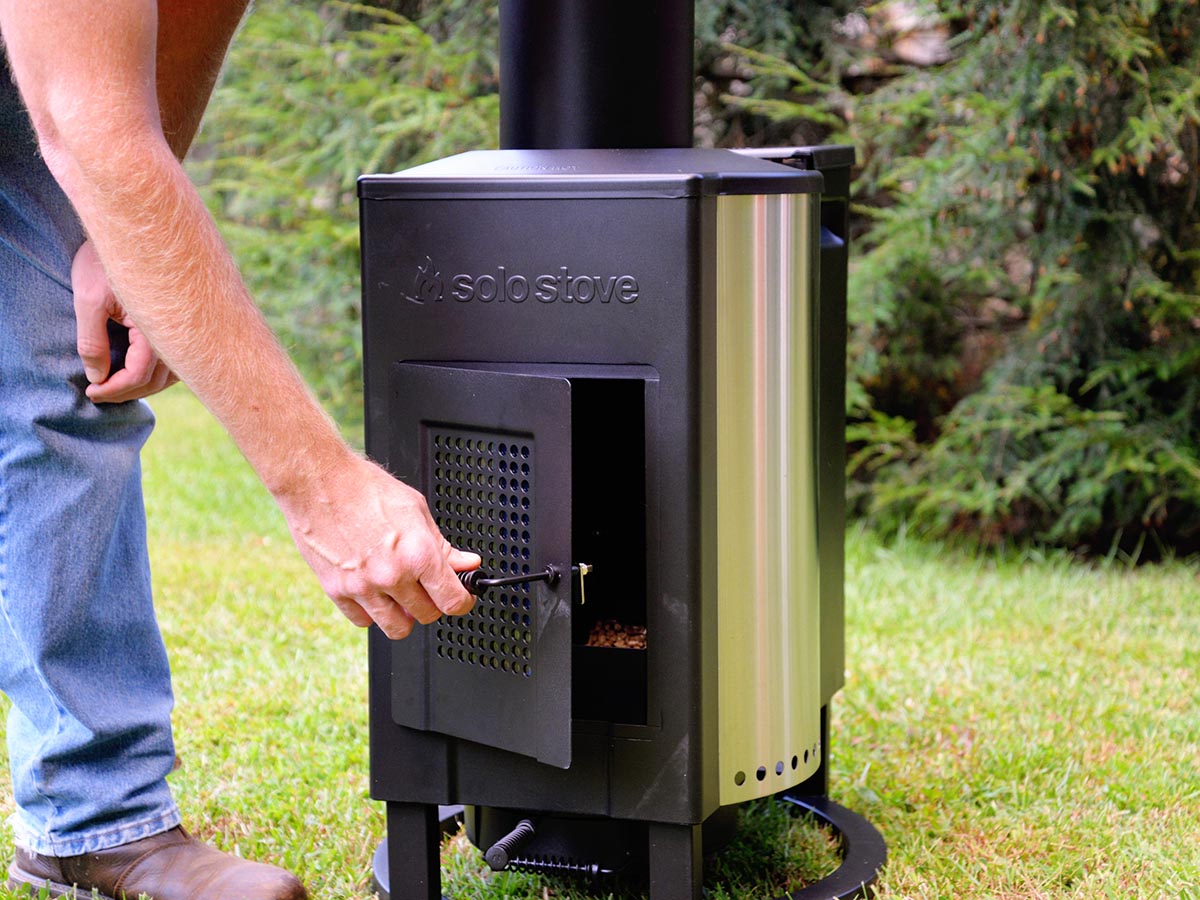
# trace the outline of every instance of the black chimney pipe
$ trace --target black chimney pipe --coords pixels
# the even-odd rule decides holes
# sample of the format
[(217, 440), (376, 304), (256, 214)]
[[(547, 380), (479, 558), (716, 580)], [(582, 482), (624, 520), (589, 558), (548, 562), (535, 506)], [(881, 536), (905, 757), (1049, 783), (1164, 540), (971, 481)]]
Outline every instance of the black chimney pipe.
[(694, 0), (500, 0), (500, 52), (501, 148), (508, 149), (628, 148), (688, 147), (692, 146), (693, 104)]

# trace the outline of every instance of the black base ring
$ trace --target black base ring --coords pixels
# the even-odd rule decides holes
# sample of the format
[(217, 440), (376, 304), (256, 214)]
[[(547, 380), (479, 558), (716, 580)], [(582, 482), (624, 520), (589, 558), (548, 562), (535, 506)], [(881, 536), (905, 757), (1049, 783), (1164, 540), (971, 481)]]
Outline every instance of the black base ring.
[(778, 796), (781, 801), (794, 806), (798, 812), (833, 830), (840, 837), (842, 862), (838, 869), (824, 878), (784, 896), (790, 900), (854, 900), (873, 897), (873, 887), (886, 862), (887, 854), (886, 845), (880, 832), (864, 817), (822, 796), (792, 795), (785, 791)]

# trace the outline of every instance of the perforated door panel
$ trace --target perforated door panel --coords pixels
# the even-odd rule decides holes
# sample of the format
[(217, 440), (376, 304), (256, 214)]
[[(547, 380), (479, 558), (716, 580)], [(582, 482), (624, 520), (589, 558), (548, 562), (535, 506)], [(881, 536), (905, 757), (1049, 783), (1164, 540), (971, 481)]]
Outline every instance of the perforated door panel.
[[(566, 378), (405, 362), (394, 367), (392, 385), (395, 414), (389, 425), (389, 465), (398, 476), (422, 490), (440, 530), (455, 545), (479, 553), (488, 574), (503, 575), (537, 572), (552, 564), (568, 574), (571, 560), (571, 384)], [(570, 574), (553, 587), (543, 582), (489, 590), (466, 617), (445, 617), (393, 644), (392, 715), (397, 722), (517, 752), (563, 768), (570, 766), (571, 704)]]

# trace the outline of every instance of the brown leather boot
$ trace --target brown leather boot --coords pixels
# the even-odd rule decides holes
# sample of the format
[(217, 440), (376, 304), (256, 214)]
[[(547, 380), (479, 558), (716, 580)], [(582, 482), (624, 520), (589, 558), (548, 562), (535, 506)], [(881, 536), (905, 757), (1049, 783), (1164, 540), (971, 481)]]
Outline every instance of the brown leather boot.
[(15, 890), (26, 889), (34, 893), (46, 886), (51, 897), (64, 897), (91, 900), (94, 889), (106, 900), (137, 900), (141, 894), (153, 900), (307, 900), (306, 888), (293, 876), (278, 867), (247, 861), (207, 846), (179, 827), (170, 831), (104, 851), (69, 857), (42, 856), (18, 849), (9, 871), (8, 887)]

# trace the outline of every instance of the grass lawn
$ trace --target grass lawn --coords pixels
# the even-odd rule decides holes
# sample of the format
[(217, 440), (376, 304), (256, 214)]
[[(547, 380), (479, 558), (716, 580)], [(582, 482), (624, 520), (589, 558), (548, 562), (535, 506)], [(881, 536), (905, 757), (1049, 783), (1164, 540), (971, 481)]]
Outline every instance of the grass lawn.
[[(833, 798), (865, 814), (885, 832), (891, 858), (878, 894), (886, 898), (1200, 898), (1200, 583), (1196, 567), (1182, 562), (1132, 571), (1120, 565), (1082, 566), (1060, 558), (982, 560), (913, 542), (883, 546), (867, 534), (849, 537), (847, 587), (848, 681), (833, 710)], [(171, 779), (189, 827), (226, 849), (279, 862), (302, 875), (315, 898), (366, 900), (372, 850), (383, 834), (382, 810), (367, 797), (366, 636), (341, 618), (292, 549), (281, 519), (238, 455), (191, 396), (178, 387), (155, 401), (161, 424), (144, 457), (159, 615), (175, 671), (177, 745), (182, 765)], [(543, 897), (543, 886), (525, 878), (477, 879), (478, 861), (455, 844), (446, 851), (456, 897)], [(12, 810), (7, 783), (0, 790), (0, 817)], [(12, 836), (0, 825), (0, 846), (7, 850)]]

